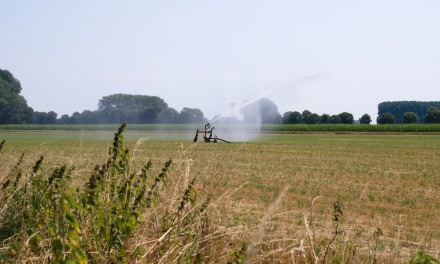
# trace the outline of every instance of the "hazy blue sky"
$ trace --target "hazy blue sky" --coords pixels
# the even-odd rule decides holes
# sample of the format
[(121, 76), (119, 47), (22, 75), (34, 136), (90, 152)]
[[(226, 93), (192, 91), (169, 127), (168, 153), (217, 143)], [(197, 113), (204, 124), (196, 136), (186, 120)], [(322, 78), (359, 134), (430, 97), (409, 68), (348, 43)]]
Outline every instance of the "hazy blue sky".
[(55, 111), (60, 115), (97, 109), (97, 103), (102, 96), (118, 93), (153, 95), (161, 97), (172, 107), (179, 111), (186, 106), (201, 109), (209, 119), (228, 110), (232, 101), (237, 105), (266, 93), (279, 83), (299, 75), (327, 71), (328, 79), (306, 85), (285, 84), (267, 96), (279, 106), (279, 112), (308, 110), (317, 113), (337, 114), (344, 111), (352, 112), (356, 119), (366, 112), (376, 119), (378, 103), (391, 100), (440, 100), (440, 0), (380, 0), (358, 1), (353, 0), (267, 1), (214, 0), (196, 1), (70, 1), (13, 1), (2, 1), (0, 15), (1, 38), (0, 45), (0, 68), (10, 70), (22, 83), (22, 94), (36, 111)]

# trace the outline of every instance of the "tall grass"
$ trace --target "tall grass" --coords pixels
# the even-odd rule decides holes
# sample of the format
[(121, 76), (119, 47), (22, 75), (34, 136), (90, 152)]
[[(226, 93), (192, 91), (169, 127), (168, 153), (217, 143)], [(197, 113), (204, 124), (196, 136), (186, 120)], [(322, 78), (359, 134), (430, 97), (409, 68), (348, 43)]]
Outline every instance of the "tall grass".
[[(194, 143), (174, 154), (174, 161), (168, 160), (158, 168), (153, 165), (160, 159), (147, 155), (139, 150), (143, 140), (138, 141), (132, 151), (127, 148), (124, 136), (125, 124), (118, 128), (104, 158), (89, 170), (68, 165), (55, 165), (50, 159), (61, 158), (59, 154), (49, 157), (39, 155), (30, 167), (25, 164), (31, 156), (28, 152), (21, 154), (11, 163), (7, 140), (0, 143), (0, 159), (8, 161), (9, 169), (0, 163), (0, 263), (36, 262), (67, 263), (308, 263), (425, 263), (437, 261), (419, 249), (434, 251), (430, 246), (409, 244), (411, 255), (400, 256), (400, 249), (392, 252), (386, 250), (391, 247), (384, 243), (390, 229), (376, 228), (373, 233), (359, 228), (360, 224), (350, 218), (350, 211), (358, 208), (359, 220), (375, 226), (376, 217), (364, 218), (365, 205), (359, 205), (367, 195), (370, 200), (379, 199), (382, 206), (386, 197), (380, 197), (379, 189), (366, 190), (367, 194), (359, 193), (355, 187), (366, 181), (363, 175), (370, 166), (373, 174), (381, 174), (367, 162), (374, 163), (378, 160), (371, 156), (372, 161), (364, 160), (363, 149), (358, 146), (343, 148), (348, 142), (341, 143), (339, 135), (333, 135), (332, 140), (342, 153), (318, 148), (316, 143), (289, 145), (277, 144), (269, 148), (261, 144), (247, 145)], [(404, 179), (408, 174), (396, 171), (400, 167), (386, 162), (382, 166)], [(347, 163), (340, 162), (342, 155), (362, 157), (362, 161), (350, 159)], [(382, 157), (397, 155), (390, 148), (380, 149)], [(373, 179), (386, 182), (391, 178), (389, 171)], [(88, 148), (81, 145), (78, 151), (85, 152), (74, 157), (89, 157)], [(358, 179), (348, 182), (350, 170), (354, 171)], [(399, 199), (411, 201), (414, 196), (405, 197), (395, 190)], [(381, 181), (371, 188), (385, 188)], [(161, 143), (155, 149), (162, 152), (165, 145)], [(405, 210), (417, 202), (402, 205)], [(325, 172), (315, 162), (327, 166)], [(232, 169), (219, 171), (220, 165)], [(357, 192), (342, 192), (351, 187)], [(191, 150), (195, 159), (186, 156)], [(349, 167), (361, 162), (363, 166)], [(315, 196), (325, 192), (327, 197)], [(297, 135), (290, 135), (297, 143)], [(281, 168), (275, 166), (276, 162), (281, 162)], [(289, 174), (298, 173), (296, 179)], [(254, 206), (257, 202), (265, 207)], [(263, 155), (263, 160), (254, 158)], [(436, 195), (427, 190), (427, 195)], [(191, 167), (198, 162), (198, 168)], [(293, 165), (293, 159), (299, 162)], [(368, 213), (377, 211), (368, 209)]]
[(174, 210), (166, 210), (155, 216), (159, 222), (152, 237), (161, 236), (148, 250), (133, 243), (134, 236), (148, 211), (156, 211), (161, 202), (160, 193), (167, 182), (168, 174), (172, 164), (171, 160), (167, 161), (159, 174), (155, 177), (152, 171), (152, 164), (149, 160), (139, 171), (131, 167), (130, 152), (124, 145), (123, 132), (126, 128), (124, 123), (114, 135), (113, 145), (108, 151), (108, 158), (104, 163), (96, 166), (85, 185), (76, 187), (72, 183), (72, 174), (74, 168), (63, 166), (54, 168), (48, 173), (43, 170), (44, 156), (40, 157), (29, 172), (24, 172), (21, 167), (26, 155), (21, 156), (9, 174), (2, 178), (0, 201), (1, 206), (0, 221), (0, 262), (24, 262), (31, 261), (61, 263), (122, 263), (142, 260), (149, 263), (162, 261), (175, 258), (185, 261), (203, 262), (205, 257), (209, 255), (204, 252), (206, 242), (202, 240), (198, 241), (206, 233), (207, 221), (205, 211), (209, 204), (209, 198), (196, 208), (196, 200), (194, 188), (194, 178), (181, 195), (179, 206)]

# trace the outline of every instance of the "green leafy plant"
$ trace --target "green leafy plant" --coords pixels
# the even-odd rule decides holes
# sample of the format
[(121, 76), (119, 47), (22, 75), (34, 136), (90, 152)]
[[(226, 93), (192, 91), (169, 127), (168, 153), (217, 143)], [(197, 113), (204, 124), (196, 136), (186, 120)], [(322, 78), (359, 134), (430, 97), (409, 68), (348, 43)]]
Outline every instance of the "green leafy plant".
[[(83, 188), (74, 188), (71, 175), (76, 169), (65, 166), (56, 167), (46, 174), (42, 168), (44, 156), (37, 160), (30, 173), (23, 173), (22, 167), (25, 155), (21, 156), (3, 184), (1, 200), (4, 210), (0, 215), (0, 240), (6, 245), (0, 255), (0, 262), (17, 262), (25, 255), (33, 255), (46, 262), (63, 263), (123, 263), (136, 258), (143, 251), (134, 246), (130, 242), (145, 214), (161, 203), (160, 196), (161, 186), (166, 186), (168, 173), (173, 162), (168, 159), (158, 176), (153, 176), (151, 161), (147, 161), (139, 171), (132, 168), (129, 150), (125, 147), (123, 133), (127, 125), (122, 124), (114, 136), (112, 147), (108, 151), (108, 159), (102, 164), (96, 166)], [(163, 233), (153, 249), (143, 256), (151, 260), (170, 259), (178, 258), (182, 262), (203, 262), (207, 260), (209, 219), (206, 214), (210, 201), (209, 197), (200, 204), (196, 204), (195, 177), (186, 188), (175, 210), (165, 212), (157, 217), (161, 220)], [(180, 248), (176, 256), (176, 247)]]
[(143, 212), (158, 201), (160, 186), (165, 180), (171, 165), (171, 160), (166, 163), (159, 176), (155, 177), (151, 186), (148, 182), (151, 172), (151, 161), (147, 162), (140, 173), (131, 170), (128, 149), (124, 148), (124, 138), (122, 134), (126, 127), (124, 123), (115, 134), (112, 148), (108, 149), (109, 158), (104, 164), (96, 167), (83, 191), (79, 191), (73, 188), (71, 174), (74, 169), (63, 166), (54, 168), (50, 174), (46, 175), (41, 171), (44, 157), (40, 157), (26, 177), (25, 181), (20, 185), (20, 179), (23, 175), (21, 168), (24, 158), (24, 153), (20, 158), (2, 185), (2, 203), (7, 204), (5, 212), (0, 215), (0, 241), (6, 241), (11, 254), (2, 254), (2, 260), (13, 259), (28, 247), (33, 253), (38, 255), (44, 252), (53, 252), (45, 255), (46, 260), (61, 263), (72, 261), (83, 263), (90, 261), (105, 262), (124, 262), (127, 251), (126, 240), (132, 236), (141, 218)]
[(418, 253), (417, 251), (417, 255), (412, 257), (409, 263), (412, 264), (429, 264), (440, 263), (440, 261), (429, 255), (424, 253), (423, 251), (419, 251)]

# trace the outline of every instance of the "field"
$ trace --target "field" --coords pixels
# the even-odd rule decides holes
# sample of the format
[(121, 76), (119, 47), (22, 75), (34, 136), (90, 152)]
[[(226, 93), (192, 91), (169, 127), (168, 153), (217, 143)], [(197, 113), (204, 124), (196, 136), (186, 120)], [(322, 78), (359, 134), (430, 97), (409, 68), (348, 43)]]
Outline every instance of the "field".
[[(408, 263), (419, 251), (440, 259), (440, 140), (437, 134), (421, 134), (325, 133), (303, 134), (253, 133), (251, 139), (218, 144), (192, 143), (193, 134), (184, 132), (164, 133), (149, 131), (130, 131), (124, 133), (126, 146), (130, 151), (131, 167), (139, 171), (148, 160), (152, 161), (155, 175), (169, 158), (173, 161), (168, 173), (168, 183), (161, 187), (159, 205), (143, 215), (139, 226), (127, 243), (129, 262), (183, 262), (180, 255), (197, 242), (199, 251), (203, 251), (203, 261), (221, 263), (247, 261), (251, 263), (316, 263), (325, 261), (329, 263)], [(0, 131), (0, 141), (5, 140), (0, 156), (0, 183), (3, 183), (21, 155), (25, 153), (22, 171), (30, 171), (40, 156), (45, 155), (42, 169), (47, 175), (56, 167), (66, 165), (72, 169), (73, 184), (78, 189), (82, 189), (97, 165), (107, 161), (107, 150), (113, 143), (113, 131)], [(150, 253), (172, 233), (170, 228), (164, 228), (163, 221), (170, 212), (179, 211), (189, 185), (194, 186), (193, 205), (187, 205), (187, 215), (206, 205), (206, 216), (193, 227), (200, 228), (202, 233), (191, 233), (193, 237), (182, 244), (182, 234), (173, 237), (180, 242), (162, 249), (160, 255)], [(31, 260), (36, 254), (25, 250), (18, 254), (21, 261)], [(226, 132), (220, 136), (228, 140), (235, 135)], [(186, 262), (197, 262), (197, 258), (192, 258), (185, 256)], [(4, 240), (0, 254), (9, 248)], [(46, 259), (52, 259), (51, 253), (46, 252)]]

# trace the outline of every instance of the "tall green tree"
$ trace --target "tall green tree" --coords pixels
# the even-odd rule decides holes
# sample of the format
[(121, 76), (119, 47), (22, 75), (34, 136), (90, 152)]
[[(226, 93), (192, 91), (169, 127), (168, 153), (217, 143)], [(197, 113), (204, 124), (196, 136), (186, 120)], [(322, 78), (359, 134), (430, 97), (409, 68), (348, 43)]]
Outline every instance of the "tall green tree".
[(159, 122), (165, 124), (171, 124), (175, 123), (179, 121), (179, 112), (177, 111), (173, 108), (166, 108), (168, 109), (164, 109), (158, 116)]
[(405, 112), (403, 116), (403, 124), (415, 124), (419, 122), (418, 115), (416, 113), (412, 112)]
[(20, 83), (8, 70), (4, 70), (0, 69), (0, 124), (12, 124), (33, 123), (34, 119), (34, 112), (32, 108), (28, 107), (27, 103), (24, 97), (20, 95), (22, 89)]
[(59, 124), (70, 124), (71, 120), (69, 116), (70, 115), (64, 114), (63, 114), (58, 121)]
[(369, 116), (371, 115), (365, 114), (359, 119), (360, 124), (370, 124), (372, 121), (371, 117)]
[(299, 124), (302, 122), (302, 118), (301, 113), (297, 112), (299, 111), (293, 111), (295, 112), (288, 111), (283, 114), (282, 121), (283, 124)]
[(98, 105), (98, 111), (101, 111), (103, 117), (107, 123), (118, 123), (122, 122), (137, 123), (160, 123), (159, 117), (160, 113), (168, 109), (168, 106), (163, 99), (156, 96), (137, 95), (125, 94), (112, 94), (114, 95), (105, 96), (100, 99)]
[(301, 112), (302, 119), (302, 123), (307, 124), (311, 124), (311, 122), (310, 118), (312, 114), (312, 112), (308, 110), (303, 110), (302, 114)]
[(396, 123), (396, 119), (394, 115), (388, 112), (384, 113), (377, 119), (377, 123), (380, 124), (394, 124)]
[(352, 114), (347, 112), (343, 112), (339, 114), (340, 120), (341, 118), (341, 123), (344, 124), (353, 124), (354, 120), (354, 118)]
[(320, 123), (323, 124), (329, 124), (330, 122), (330, 115), (328, 114), (322, 114), (320, 117)]
[(38, 124), (53, 124), (57, 123), (57, 118), (58, 114), (53, 111), (47, 112), (40, 112), (36, 111), (34, 115), (35, 115), (35, 123)]
[(194, 108), (190, 108), (186, 107), (182, 109), (179, 115), (179, 123), (186, 124), (197, 124), (206, 123), (207, 121), (203, 113), (200, 109)]
[(331, 117), (330, 115), (329, 123), (332, 124), (341, 124), (341, 117), (340, 119), (339, 115), (332, 115)]
[(436, 124), (440, 123), (440, 112), (439, 108), (433, 106), (429, 108), (424, 118), (425, 123), (436, 123)]
[(321, 122), (321, 118), (317, 113), (313, 113), (309, 116), (308, 123), (309, 124), (319, 124)]
[(307, 124), (316, 124), (320, 123), (321, 119), (321, 118), (318, 114), (310, 112), (309, 110), (304, 110), (301, 115), (302, 117), (302, 123)]

